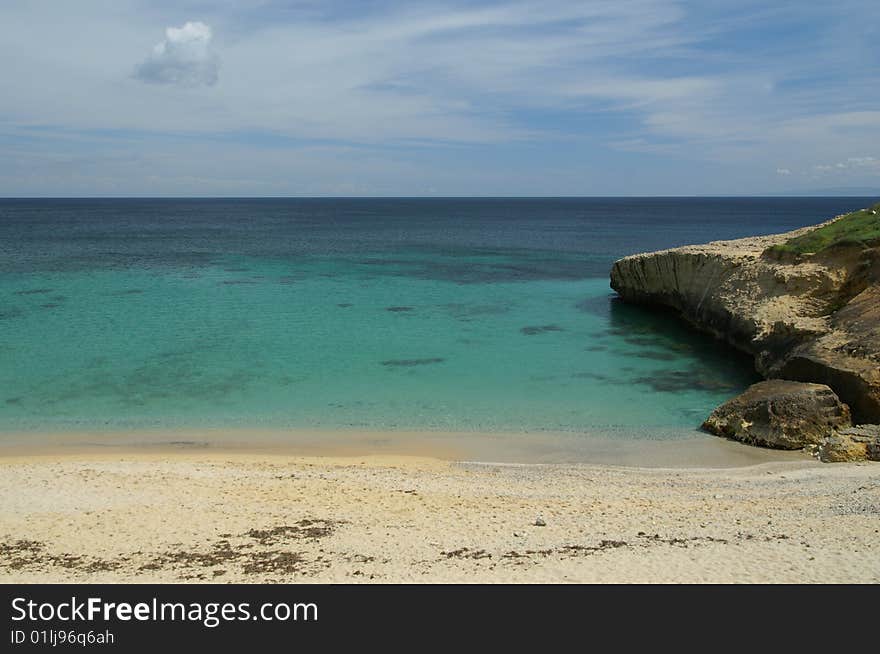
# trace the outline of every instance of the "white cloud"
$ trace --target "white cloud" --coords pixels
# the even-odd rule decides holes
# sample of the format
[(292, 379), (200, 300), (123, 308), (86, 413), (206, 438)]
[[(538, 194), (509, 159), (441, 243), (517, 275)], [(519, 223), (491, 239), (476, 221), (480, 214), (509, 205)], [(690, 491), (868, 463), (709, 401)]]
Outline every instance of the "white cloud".
[(777, 168), (775, 172), (779, 175), (786, 176), (790, 176), (792, 173), (790, 169), (786, 168)]
[(844, 160), (831, 164), (818, 164), (813, 166), (812, 169), (816, 174), (824, 174), (832, 172), (836, 173), (857, 174), (855, 175), (875, 172), (880, 174), (880, 159), (870, 156), (860, 156), (858, 157), (849, 157)]
[(208, 25), (198, 22), (186, 22), (181, 28), (171, 27), (166, 28), (166, 38), (155, 46), (150, 57), (136, 68), (134, 76), (144, 82), (160, 84), (168, 84), (189, 87), (215, 85), (218, 79), (219, 61), (211, 50), (212, 31)]
[(847, 167), (876, 167), (880, 166), (880, 160), (874, 157), (867, 156), (865, 157), (852, 157), (848, 158), (846, 163)]

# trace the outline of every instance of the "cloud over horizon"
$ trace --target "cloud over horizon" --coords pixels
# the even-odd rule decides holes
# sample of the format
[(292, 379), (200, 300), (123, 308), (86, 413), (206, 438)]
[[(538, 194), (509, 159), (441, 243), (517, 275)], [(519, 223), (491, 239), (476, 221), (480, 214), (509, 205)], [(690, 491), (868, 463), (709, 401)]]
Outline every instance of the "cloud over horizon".
[(166, 28), (164, 40), (156, 44), (149, 58), (136, 67), (134, 76), (141, 81), (156, 84), (167, 84), (187, 87), (212, 86), (218, 82), (219, 60), (211, 50), (212, 30), (207, 24), (197, 21), (189, 21), (179, 28), (173, 27)]

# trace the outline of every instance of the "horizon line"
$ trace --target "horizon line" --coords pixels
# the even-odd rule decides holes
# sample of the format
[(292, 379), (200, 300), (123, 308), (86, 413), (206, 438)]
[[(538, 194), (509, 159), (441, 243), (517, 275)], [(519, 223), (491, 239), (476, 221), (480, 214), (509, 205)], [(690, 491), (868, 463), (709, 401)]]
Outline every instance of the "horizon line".
[(25, 196), (0, 196), (0, 201), (9, 200), (237, 200), (310, 200), (314, 199), (329, 200), (438, 200), (446, 199), (467, 200), (518, 200), (587, 199), (756, 199), (811, 198), (867, 198), (880, 197), (880, 189), (873, 193), (836, 194), (816, 193), (784, 193), (762, 194), (710, 195), (671, 194), (667, 195), (386, 195), (249, 195), (57, 195)]

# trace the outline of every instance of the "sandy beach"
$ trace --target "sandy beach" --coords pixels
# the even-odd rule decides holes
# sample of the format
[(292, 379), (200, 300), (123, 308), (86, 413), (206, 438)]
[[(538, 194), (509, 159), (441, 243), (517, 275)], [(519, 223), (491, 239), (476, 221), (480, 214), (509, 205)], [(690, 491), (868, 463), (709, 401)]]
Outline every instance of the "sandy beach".
[(205, 448), (96, 448), (71, 451), (4, 453), (0, 458), (0, 581), (8, 583), (80, 582), (345, 582), (880, 582), (880, 463), (822, 465), (802, 455), (736, 467), (649, 468), (598, 464), (549, 464), (471, 463), (424, 456), (380, 455), (310, 456)]

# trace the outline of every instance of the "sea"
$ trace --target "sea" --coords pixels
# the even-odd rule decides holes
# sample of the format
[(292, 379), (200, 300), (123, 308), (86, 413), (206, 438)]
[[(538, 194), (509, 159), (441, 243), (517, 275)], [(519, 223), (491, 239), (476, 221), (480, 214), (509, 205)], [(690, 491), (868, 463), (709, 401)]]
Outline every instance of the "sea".
[(0, 199), (0, 433), (55, 432), (67, 430), (295, 429), (510, 433), (569, 432), (583, 438), (663, 439), (694, 433), (711, 409), (757, 380), (751, 359), (685, 326), (669, 312), (623, 304), (608, 286), (612, 262), (624, 255), (682, 245), (786, 231), (872, 204), (874, 198), (834, 198), (136, 199)]

